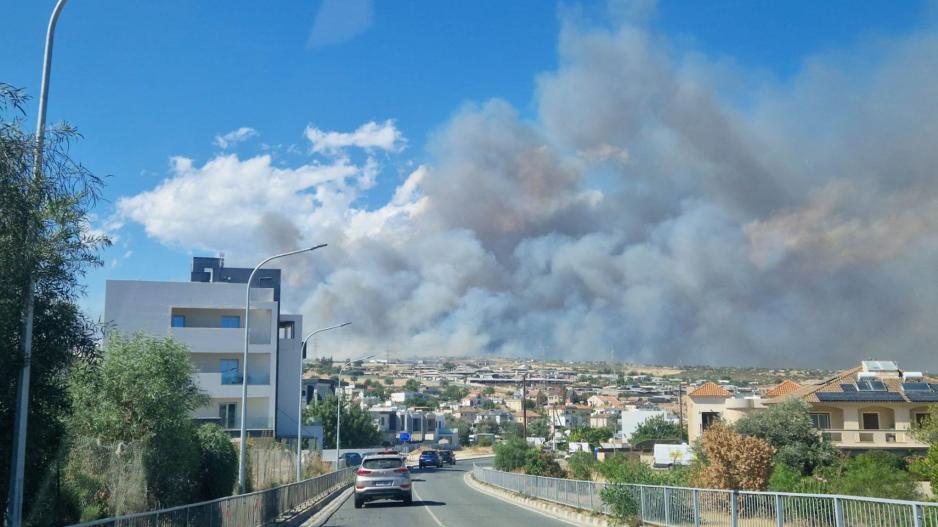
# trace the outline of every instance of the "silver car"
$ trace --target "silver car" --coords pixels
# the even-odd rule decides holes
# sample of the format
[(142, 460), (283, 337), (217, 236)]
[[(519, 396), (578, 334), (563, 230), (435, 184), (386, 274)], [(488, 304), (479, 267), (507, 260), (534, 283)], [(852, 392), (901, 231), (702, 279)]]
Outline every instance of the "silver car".
[(355, 508), (360, 508), (368, 501), (382, 499), (402, 500), (406, 504), (412, 503), (412, 485), (410, 473), (402, 457), (394, 454), (377, 454), (365, 456), (357, 472), (355, 485), (354, 504)]

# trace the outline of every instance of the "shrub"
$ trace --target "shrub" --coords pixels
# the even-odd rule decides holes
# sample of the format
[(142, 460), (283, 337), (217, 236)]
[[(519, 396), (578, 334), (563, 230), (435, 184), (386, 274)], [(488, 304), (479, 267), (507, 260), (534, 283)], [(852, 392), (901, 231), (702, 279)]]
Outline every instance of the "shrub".
[(880, 451), (872, 451), (854, 457), (831, 469), (824, 472), (831, 484), (833, 492), (841, 494), (895, 499), (914, 500), (921, 498), (911, 473), (907, 471), (903, 460), (894, 454)]
[(762, 490), (766, 488), (773, 468), (772, 460), (776, 450), (764, 440), (755, 437), (745, 436), (721, 424), (717, 424), (704, 432), (701, 437), (701, 445), (708, 464), (700, 468), (693, 478), (695, 486), (720, 489)]
[(597, 470), (607, 481), (615, 483), (640, 484), (657, 484), (654, 472), (652, 468), (638, 459), (622, 455), (617, 455), (609, 458), (602, 462), (597, 464)]
[(512, 471), (524, 467), (528, 460), (528, 452), (532, 449), (523, 438), (512, 438), (508, 440), (500, 443), (495, 446), (495, 454), (494, 467), (499, 470), (506, 471)]
[(614, 519), (618, 522), (630, 525), (641, 525), (638, 520), (639, 510), (639, 504), (630, 487), (626, 485), (613, 484), (605, 486), (601, 492), (601, 497), (603, 501), (609, 508)]
[(568, 462), (568, 470), (572, 479), (581, 480), (591, 480), (592, 476), (598, 462), (591, 453), (585, 452), (576, 452), (569, 457)]
[(229, 437), (221, 428), (213, 424), (206, 424), (197, 429), (197, 439), (200, 459), (198, 477), (199, 486), (197, 496), (198, 501), (214, 499), (230, 495), (237, 480), (238, 462), (238, 454)]
[(527, 453), (527, 459), (524, 466), (524, 470), (526, 474), (531, 475), (558, 478), (566, 478), (565, 472), (550, 452), (537, 451), (539, 450), (532, 448)]
[(797, 399), (789, 399), (781, 403), (772, 406), (765, 411), (751, 414), (739, 420), (735, 425), (735, 429), (742, 434), (763, 439), (777, 450), (775, 458), (776, 464), (783, 464), (804, 475), (810, 475), (816, 468), (832, 464), (837, 456), (837, 451), (830, 443), (822, 439), (810, 418), (810, 407), (807, 402)]

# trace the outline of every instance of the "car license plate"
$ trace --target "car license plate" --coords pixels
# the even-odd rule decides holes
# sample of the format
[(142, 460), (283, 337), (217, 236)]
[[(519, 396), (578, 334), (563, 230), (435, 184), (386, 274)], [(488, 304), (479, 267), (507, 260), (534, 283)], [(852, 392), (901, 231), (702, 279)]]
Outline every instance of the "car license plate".
[(391, 486), (393, 482), (394, 481), (388, 480), (380, 480), (375, 482), (375, 486), (378, 487), (387, 486)]

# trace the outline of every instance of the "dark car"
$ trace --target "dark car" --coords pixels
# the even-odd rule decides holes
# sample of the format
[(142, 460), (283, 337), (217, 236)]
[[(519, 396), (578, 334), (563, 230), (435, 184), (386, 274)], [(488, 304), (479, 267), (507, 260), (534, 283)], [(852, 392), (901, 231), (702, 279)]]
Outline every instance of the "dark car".
[(432, 466), (439, 468), (442, 468), (443, 464), (443, 461), (438, 452), (434, 450), (428, 450), (423, 452), (422, 452), (419, 458), (419, 466), (421, 469), (425, 467)]
[(452, 451), (444, 450), (439, 452), (441, 458), (444, 463), (451, 465), (455, 465), (456, 462), (454, 454)]
[(347, 467), (356, 467), (362, 464), (362, 457), (359, 453), (351, 452), (347, 453), (343, 453), (342, 457), (345, 461)]

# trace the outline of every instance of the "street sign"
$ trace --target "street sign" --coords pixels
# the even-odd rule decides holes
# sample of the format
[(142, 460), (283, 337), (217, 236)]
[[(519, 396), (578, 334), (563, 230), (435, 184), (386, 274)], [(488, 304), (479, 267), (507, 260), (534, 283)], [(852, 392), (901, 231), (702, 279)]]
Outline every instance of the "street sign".
[(399, 437), (400, 437), (401, 442), (409, 442), (410, 438), (410, 434), (407, 432), (401, 432)]

